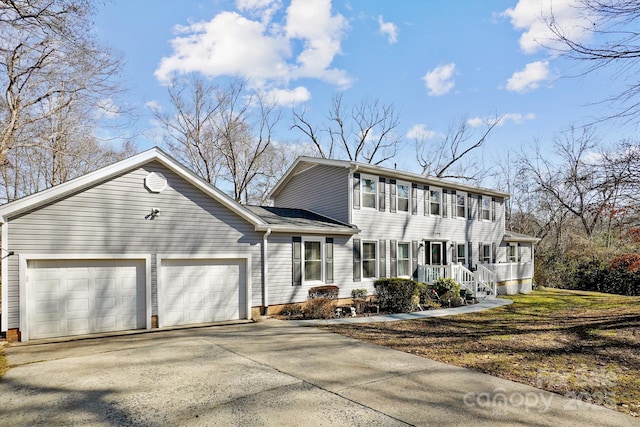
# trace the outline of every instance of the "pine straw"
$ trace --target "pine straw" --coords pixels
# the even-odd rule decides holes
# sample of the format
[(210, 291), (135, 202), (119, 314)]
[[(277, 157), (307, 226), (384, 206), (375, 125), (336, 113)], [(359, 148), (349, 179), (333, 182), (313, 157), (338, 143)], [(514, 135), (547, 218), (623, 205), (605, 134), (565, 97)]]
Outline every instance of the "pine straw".
[(457, 316), (394, 322), (327, 326), (328, 330), (348, 336), (458, 366), (465, 367), (503, 378), (527, 384), (566, 396), (597, 404), (638, 417), (640, 416), (640, 298), (587, 292), (545, 289), (526, 295), (509, 296), (515, 304), (477, 313)]

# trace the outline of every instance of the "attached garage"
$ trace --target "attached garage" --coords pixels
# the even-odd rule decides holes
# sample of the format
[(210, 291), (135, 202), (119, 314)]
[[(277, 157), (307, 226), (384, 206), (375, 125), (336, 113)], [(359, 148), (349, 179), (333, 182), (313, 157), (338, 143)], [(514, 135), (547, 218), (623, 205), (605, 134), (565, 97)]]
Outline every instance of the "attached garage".
[(247, 258), (213, 259), (165, 258), (160, 261), (160, 270), (158, 288), (158, 314), (160, 327), (197, 324), (202, 323), (250, 318), (248, 297), (247, 264)]
[(87, 259), (83, 260), (27, 260), (27, 277), (26, 290), (28, 294), (28, 306), (27, 311), (29, 339), (35, 339), (146, 328), (146, 320), (145, 261), (132, 259), (118, 260), (102, 259), (104, 260)]

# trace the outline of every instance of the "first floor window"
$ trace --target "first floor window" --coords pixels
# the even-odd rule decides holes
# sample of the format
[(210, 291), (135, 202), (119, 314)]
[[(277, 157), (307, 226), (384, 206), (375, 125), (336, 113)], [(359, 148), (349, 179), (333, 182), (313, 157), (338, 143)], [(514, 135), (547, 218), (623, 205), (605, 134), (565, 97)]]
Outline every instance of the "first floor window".
[(466, 245), (464, 244), (457, 244), (456, 249), (456, 262), (464, 264), (466, 264)]
[(362, 242), (362, 260), (363, 278), (376, 278), (376, 267), (377, 263), (376, 252), (376, 242)]
[(409, 243), (399, 243), (397, 253), (397, 274), (399, 277), (411, 275), (410, 270), (410, 260)]
[(481, 257), (480, 261), (483, 263), (491, 263), (491, 245), (482, 245), (482, 250), (480, 255)]
[(321, 242), (317, 241), (304, 241), (304, 281), (322, 281), (322, 265)]
[(508, 249), (508, 262), (512, 262), (513, 263), (518, 262), (517, 255), (517, 245), (509, 245), (507, 249)]

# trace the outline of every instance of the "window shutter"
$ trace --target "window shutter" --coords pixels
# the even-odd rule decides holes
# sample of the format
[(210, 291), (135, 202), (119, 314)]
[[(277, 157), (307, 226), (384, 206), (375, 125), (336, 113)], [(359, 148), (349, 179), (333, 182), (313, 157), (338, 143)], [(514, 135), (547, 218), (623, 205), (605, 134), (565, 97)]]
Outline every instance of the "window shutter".
[(496, 199), (497, 198), (492, 198), (491, 214), (491, 218), (494, 223), (496, 220), (497, 214), (496, 209), (498, 205), (502, 206), (501, 205)]
[(390, 277), (397, 277), (397, 241), (395, 240), (390, 240)]
[(472, 256), (473, 251), (472, 249), (473, 245), (471, 241), (469, 241), (468, 244), (468, 253), (467, 255), (468, 259), (469, 267), (470, 269), (473, 265), (473, 261)]
[(361, 282), (361, 256), (360, 239), (353, 239), (353, 276), (354, 282)]
[(300, 286), (302, 281), (302, 259), (301, 255), (302, 251), (301, 244), (301, 237), (292, 237), (292, 275), (293, 279), (292, 284), (294, 286)]
[(411, 203), (411, 209), (412, 215), (417, 215), (418, 206), (417, 201), (417, 184), (413, 183), (412, 182), (411, 189), (411, 193), (412, 191), (411, 198), (412, 196)]
[(478, 257), (479, 262), (482, 262), (484, 257), (483, 247), (483, 243), (481, 242), (479, 242), (479, 247), (478, 245), (479, 250)]
[(492, 242), (492, 263), (496, 263), (497, 257), (497, 247), (496, 242)]
[(385, 178), (380, 176), (379, 181), (379, 194), (378, 192), (379, 202), (378, 200), (379, 211), (384, 212), (386, 209), (386, 203), (385, 199), (386, 193), (386, 189)]
[(425, 216), (429, 215), (430, 210), (429, 191), (429, 187), (425, 185), (423, 190), (424, 198), (424, 214)]
[(442, 217), (448, 217), (448, 190), (443, 189), (442, 194)]
[(381, 278), (385, 278), (386, 276), (386, 244), (385, 240), (380, 240), (379, 243), (379, 277)]
[(361, 186), (360, 178), (360, 174), (358, 173), (354, 173), (353, 176), (353, 208), (356, 209), (360, 209), (361, 198), (360, 195), (360, 184)]
[(476, 211), (477, 215), (477, 220), (480, 221), (482, 220), (482, 210), (483, 206), (482, 203), (483, 197), (482, 195), (478, 195), (477, 200), (477, 207)]
[(468, 216), (466, 217), (470, 220), (474, 219), (473, 218), (473, 202), (472, 204), (473, 196), (470, 194), (468, 194), (467, 199), (467, 210)]
[(519, 242), (517, 245), (517, 257), (516, 262), (521, 262), (522, 258), (522, 247)]
[(451, 242), (452, 247), (451, 252), (451, 262), (457, 262), (457, 246), (456, 242)]
[(334, 279), (333, 272), (334, 257), (333, 250), (334, 249), (333, 244), (334, 238), (326, 238), (325, 251), (325, 283), (333, 283)]
[(412, 277), (417, 278), (418, 260), (418, 252), (419, 242), (417, 241), (412, 241), (412, 249), (411, 253), (412, 267)]
[(392, 179), (390, 179), (390, 212), (396, 212), (396, 202), (397, 204), (396, 195), (396, 190), (397, 192), (396, 184), (396, 180)]

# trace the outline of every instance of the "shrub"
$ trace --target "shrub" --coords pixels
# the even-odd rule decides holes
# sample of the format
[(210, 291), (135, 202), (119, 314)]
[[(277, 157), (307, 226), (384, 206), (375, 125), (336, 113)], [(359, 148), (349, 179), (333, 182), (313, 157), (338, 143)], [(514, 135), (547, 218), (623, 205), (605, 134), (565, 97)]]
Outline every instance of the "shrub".
[(457, 307), (463, 305), (463, 302), (459, 292), (449, 291), (448, 291), (441, 295), (440, 297), (442, 304), (443, 304), (449, 307)]
[(354, 299), (365, 299), (367, 295), (368, 292), (367, 289), (363, 289), (362, 288), (358, 289), (353, 289), (351, 292), (351, 297)]
[(324, 297), (315, 297), (308, 300), (305, 307), (304, 312), (305, 318), (318, 319), (328, 319), (334, 317), (334, 312), (336, 307), (336, 303), (335, 299)]
[(379, 304), (381, 310), (389, 312), (406, 312), (410, 311), (413, 305), (412, 298), (417, 295), (418, 283), (410, 279), (392, 278), (387, 279), (380, 279), (375, 282), (374, 285)]
[(441, 278), (434, 281), (431, 285), (441, 298), (446, 294), (450, 293), (459, 297), (460, 293), (460, 285), (450, 278)]
[(301, 305), (301, 304), (292, 303), (284, 306), (282, 310), (282, 314), (283, 314), (290, 317), (302, 315), (303, 313), (303, 309)]
[(324, 285), (326, 286), (322, 286), (314, 287), (310, 288), (308, 292), (309, 298), (313, 299), (316, 298), (321, 298), (336, 299), (338, 298), (339, 290), (338, 286), (328, 285)]

